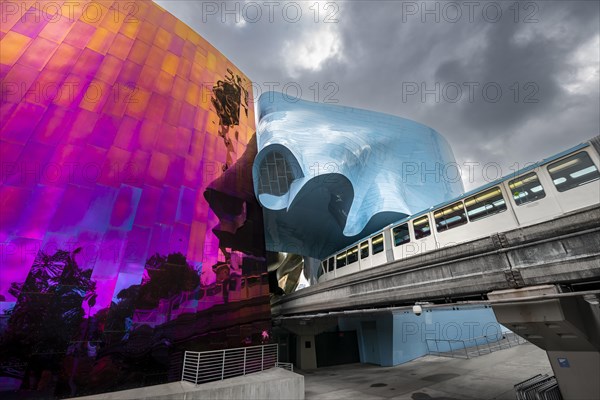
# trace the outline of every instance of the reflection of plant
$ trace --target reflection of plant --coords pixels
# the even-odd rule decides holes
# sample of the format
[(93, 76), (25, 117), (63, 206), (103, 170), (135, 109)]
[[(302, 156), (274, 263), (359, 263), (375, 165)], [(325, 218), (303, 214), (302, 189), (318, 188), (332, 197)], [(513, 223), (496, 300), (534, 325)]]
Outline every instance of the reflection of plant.
[(145, 309), (151, 309), (158, 306), (160, 299), (170, 299), (171, 297), (184, 291), (193, 291), (199, 284), (199, 278), (197, 273), (192, 266), (187, 263), (185, 256), (180, 253), (174, 253), (167, 256), (156, 254), (150, 257), (146, 263), (146, 270), (149, 278), (143, 283), (140, 289), (140, 297), (136, 308)]
[(248, 92), (242, 85), (242, 80), (238, 75), (234, 75), (232, 71), (228, 70), (229, 75), (225, 77), (225, 80), (219, 80), (213, 88), (213, 96), (210, 100), (214, 106), (219, 117), (221, 126), (233, 126), (239, 124), (239, 116), (240, 104), (244, 109), (247, 117), (248, 111), (247, 105), (248, 101)]
[(170, 254), (166, 257), (157, 253), (149, 258), (146, 263), (146, 271), (148, 275), (148, 279), (143, 282), (140, 288), (139, 297), (135, 308), (144, 309), (152, 309), (157, 307), (161, 299), (168, 299), (168, 306), (166, 320), (170, 321), (172, 308), (175, 295), (179, 294), (185, 291), (192, 291), (197, 288), (200, 284), (198, 273), (187, 261), (185, 256), (180, 253), (174, 253)]
[(165, 256), (157, 253), (151, 256), (146, 263), (146, 276), (141, 285), (133, 285), (120, 291), (117, 296), (117, 301), (112, 303), (106, 321), (106, 332), (120, 332), (119, 340), (127, 337), (127, 332), (135, 309), (148, 310), (157, 308), (161, 299), (166, 299), (169, 303), (167, 321), (170, 320), (170, 314), (175, 295), (185, 292), (190, 292), (196, 289), (200, 284), (198, 272), (187, 261), (184, 255), (180, 253), (175, 253)]
[(120, 334), (119, 340), (123, 336), (123, 332), (127, 331), (127, 326), (126, 322), (127, 318), (131, 318), (135, 309), (135, 304), (139, 294), (140, 285), (133, 285), (120, 291), (117, 295), (118, 301), (112, 303), (107, 315), (105, 330), (109, 332), (119, 332)]
[(79, 248), (71, 253), (60, 250), (51, 256), (40, 250), (24, 283), (11, 285), (10, 292), (18, 299), (10, 317), (7, 330), (0, 345), (0, 354), (29, 360), (29, 370), (38, 373), (44, 370), (57, 370), (59, 361), (65, 353), (70, 341), (74, 339), (78, 332), (85, 313), (82, 307), (84, 299), (88, 297), (88, 308), (92, 298), (95, 298), (95, 284), (91, 279), (91, 270), (80, 270), (74, 257), (81, 250)]

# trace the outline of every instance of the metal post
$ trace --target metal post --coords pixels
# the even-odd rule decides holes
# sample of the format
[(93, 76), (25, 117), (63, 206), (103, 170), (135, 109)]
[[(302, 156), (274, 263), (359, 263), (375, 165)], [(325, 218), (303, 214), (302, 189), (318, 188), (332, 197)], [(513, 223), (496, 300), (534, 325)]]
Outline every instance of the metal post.
[(487, 335), (483, 336), (485, 337), (487, 345), (488, 345), (489, 353), (491, 354), (492, 351), (490, 345)]
[(465, 350), (465, 354), (467, 359), (469, 359), (469, 356), (467, 351), (466, 346), (464, 341), (462, 341), (464, 350)]
[(246, 362), (247, 354), (247, 350), (248, 349), (244, 348), (244, 352), (243, 365), (243, 375), (245, 375), (246, 369)]
[(224, 378), (225, 361), (225, 351), (223, 351), (222, 366), (222, 375), (221, 380), (225, 379)]
[(199, 370), (200, 360), (200, 353), (197, 353), (197, 365), (195, 379), (195, 385), (199, 384), (198, 383)]
[(265, 345), (261, 346), (261, 372), (264, 368), (264, 346)]

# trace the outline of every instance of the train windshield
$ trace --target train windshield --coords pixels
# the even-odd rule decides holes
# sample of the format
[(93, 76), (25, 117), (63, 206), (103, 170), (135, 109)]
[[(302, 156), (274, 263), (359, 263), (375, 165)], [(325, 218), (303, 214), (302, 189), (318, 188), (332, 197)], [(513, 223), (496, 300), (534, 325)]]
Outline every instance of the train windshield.
[(321, 277), (327, 270), (327, 266), (328, 262), (326, 259), (325, 261), (323, 261), (319, 269), (318, 268), (317, 279)]

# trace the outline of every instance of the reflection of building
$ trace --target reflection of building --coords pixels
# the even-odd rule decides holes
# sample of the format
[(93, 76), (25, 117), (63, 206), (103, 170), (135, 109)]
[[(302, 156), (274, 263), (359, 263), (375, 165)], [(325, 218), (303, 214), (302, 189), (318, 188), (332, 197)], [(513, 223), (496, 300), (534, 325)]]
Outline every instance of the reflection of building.
[[(265, 271), (261, 210), (252, 193), (252, 179), (243, 171), (255, 156), (255, 128), (249, 79), (203, 38), (151, 1), (135, 0), (135, 17), (130, 16), (130, 6), (83, 0), (67, 7), (72, 15), (47, 15), (42, 3), (30, 3), (27, 9), (3, 17), (1, 26), (2, 50), (0, 56), (2, 82), (1, 145), (3, 163), (0, 236), (3, 243), (0, 280), (0, 310), (14, 307), (22, 315), (33, 315), (51, 306), (38, 299), (53, 298), (71, 318), (47, 329), (30, 319), (9, 318), (0, 341), (5, 350), (14, 342), (36, 341), (29, 350), (14, 345), (10, 361), (25, 366), (14, 388), (45, 390), (44, 395), (68, 396), (119, 389), (119, 385), (166, 381), (169, 364), (179, 362), (171, 331), (163, 326), (177, 323), (177, 346), (186, 347), (191, 339), (198, 348), (240, 346), (250, 335), (260, 341), (261, 330), (269, 326), (268, 292), (237, 288)], [(137, 382), (89, 380), (86, 376), (127, 375), (129, 367), (140, 362), (140, 354), (145, 354), (149, 377)], [(181, 315), (202, 314), (219, 305), (219, 324), (207, 327), (181, 322)], [(53, 266), (43, 261), (58, 254), (68, 254), (71, 274), (48, 281)], [(162, 327), (168, 348), (165, 357), (157, 359), (148, 350), (157, 344), (147, 330)], [(77, 359), (79, 343), (100, 343), (95, 359)], [(54, 387), (39, 382), (58, 381), (63, 362), (72, 375)], [(235, 268), (218, 276), (209, 266), (235, 263)], [(48, 351), (44, 343), (53, 343), (53, 358), (46, 364), (41, 354)], [(251, 312), (239, 313), (245, 302), (252, 302)], [(47, 289), (59, 296), (35, 296)], [(128, 348), (138, 348), (135, 361)], [(73, 382), (87, 382), (88, 387), (80, 388)], [(135, 346), (121, 340), (139, 340)], [(37, 268), (32, 268), (35, 259), (42, 260)], [(65, 291), (64, 281), (75, 289)], [(249, 335), (248, 326), (254, 326), (256, 331)], [(223, 328), (228, 333), (215, 339)], [(23, 287), (34, 293), (21, 294)]]
[[(134, 315), (133, 322), (135, 326), (147, 325), (153, 327), (175, 320), (182, 314), (192, 314), (211, 309), (215, 306), (235, 302), (244, 301), (269, 295), (268, 273), (264, 273), (259, 276), (233, 276), (227, 284), (215, 283), (205, 287), (198, 287), (193, 292), (186, 291), (178, 293), (168, 298), (160, 299), (158, 307), (150, 309), (136, 309)], [(224, 297), (227, 290), (227, 299)]]
[(389, 115), (330, 104), (321, 104), (287, 98), (281, 94), (269, 92), (259, 98), (258, 154), (255, 160), (253, 174), (255, 190), (264, 209), (267, 245), (267, 250), (288, 252), (316, 258), (321, 258), (370, 233), (400, 218), (459, 195), (463, 190), (461, 178), (457, 171), (452, 150), (444, 138), (433, 129), (413, 121)]

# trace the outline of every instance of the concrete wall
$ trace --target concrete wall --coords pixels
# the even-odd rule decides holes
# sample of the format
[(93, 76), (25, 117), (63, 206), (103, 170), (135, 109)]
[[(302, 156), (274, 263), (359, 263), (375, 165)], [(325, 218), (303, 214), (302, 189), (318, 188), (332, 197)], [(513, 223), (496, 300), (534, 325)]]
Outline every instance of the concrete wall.
[(115, 400), (137, 399), (158, 400), (238, 400), (250, 400), (254, 399), (277, 400), (304, 400), (304, 376), (278, 368), (268, 370), (253, 374), (195, 386), (187, 382), (178, 382), (123, 391), (107, 393), (95, 396), (80, 397), (76, 399), (90, 399), (98, 400), (102, 399)]
[[(340, 330), (357, 330), (359, 350), (361, 362), (389, 366), (401, 364), (428, 354), (427, 339), (438, 339), (465, 340), (486, 335), (499, 338), (503, 328), (497, 321), (492, 309), (486, 305), (466, 305), (443, 308), (428, 309), (426, 306), (422, 315), (417, 316), (410, 310), (386, 313), (378, 313), (371, 316), (349, 317), (340, 317), (339, 322)], [(446, 343), (438, 342), (437, 349), (442, 352), (451, 350)], [(434, 341), (429, 341), (432, 350), (436, 349)], [(455, 344), (452, 349), (456, 350), (463, 345)], [(467, 347), (475, 345), (473, 343), (464, 343)], [(376, 330), (376, 335), (372, 330), (373, 326)]]
[(297, 341), (297, 352), (296, 352), (298, 360), (297, 359), (298, 366), (302, 369), (313, 369), (317, 368), (315, 341), (315, 335), (299, 335)]
[(341, 331), (355, 330), (357, 335), (360, 359), (362, 363), (367, 363), (385, 366), (393, 365), (392, 360), (393, 331), (392, 326), (392, 314), (379, 314), (371, 316), (355, 317), (349, 318), (343, 317), (339, 319), (339, 327)]
[[(467, 342), (468, 340), (486, 335), (493, 341), (501, 337), (502, 327), (497, 321), (495, 315), (490, 307), (486, 305), (476, 306), (456, 306), (440, 309), (429, 309), (425, 307), (422, 316), (417, 316), (411, 311), (407, 311), (394, 315), (394, 364), (406, 362), (421, 356), (420, 351), (427, 353), (427, 344), (429, 343), (430, 349), (443, 352), (450, 351), (449, 343), (438, 341), (437, 344), (432, 340), (426, 339), (457, 340), (464, 340), (466, 347), (475, 346), (475, 341)], [(454, 343), (452, 348), (456, 350), (462, 348), (462, 344)]]

